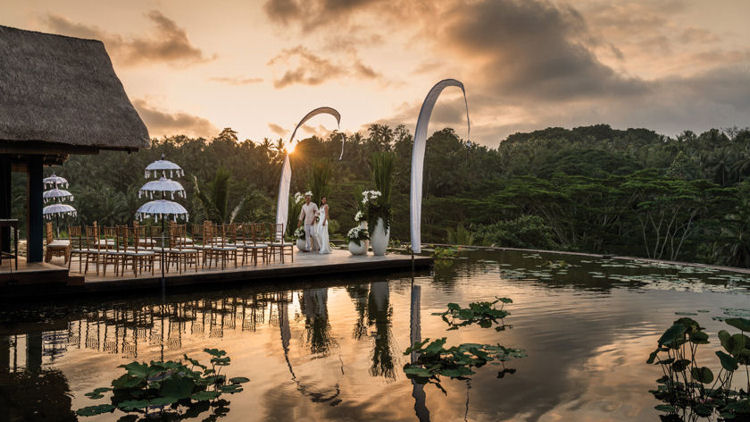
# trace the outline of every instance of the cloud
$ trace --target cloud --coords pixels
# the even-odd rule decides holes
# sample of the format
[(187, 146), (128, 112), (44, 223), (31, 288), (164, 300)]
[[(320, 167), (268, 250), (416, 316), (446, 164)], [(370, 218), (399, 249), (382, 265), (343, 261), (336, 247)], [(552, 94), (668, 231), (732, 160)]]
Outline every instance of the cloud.
[(708, 43), (712, 43), (720, 40), (720, 38), (715, 34), (705, 29), (693, 27), (689, 27), (684, 30), (680, 35), (680, 41), (685, 44)]
[(354, 65), (354, 72), (358, 75), (364, 78), (371, 79), (376, 79), (382, 76), (377, 72), (370, 67), (362, 63), (361, 61), (357, 60)]
[(354, 13), (372, 4), (384, 3), (380, 0), (268, 0), (264, 5), (264, 11), (273, 22), (284, 25), (296, 22), (300, 24), (303, 30), (309, 31), (328, 24), (340, 24)]
[(277, 88), (283, 88), (289, 85), (295, 84), (318, 85), (328, 80), (344, 74), (344, 70), (330, 61), (314, 54), (301, 45), (293, 48), (284, 50), (268, 62), (268, 66), (281, 65), (290, 65), (293, 67), (285, 71), (279, 79), (274, 80), (274, 86)]
[(211, 123), (208, 119), (182, 112), (174, 113), (169, 113), (156, 108), (143, 99), (135, 99), (133, 104), (149, 130), (151, 136), (168, 136), (180, 134), (208, 138), (219, 133), (218, 128)]
[(268, 123), (268, 126), (273, 133), (279, 136), (284, 137), (289, 132), (281, 126), (277, 124), (273, 123)]
[(439, 40), (462, 57), (477, 65), (471, 76), (496, 93), (526, 100), (561, 101), (597, 97), (605, 97), (640, 94), (647, 90), (647, 84), (636, 78), (623, 76), (599, 61), (592, 51), (585, 21), (580, 13), (569, 7), (559, 8), (547, 1), (517, 0), (498, 0), (481, 2), (460, 12), (451, 13), (454, 17), (439, 34)]
[(167, 63), (175, 65), (188, 65), (213, 60), (216, 56), (208, 57), (198, 48), (191, 44), (184, 29), (158, 11), (153, 10), (145, 14), (154, 26), (151, 32), (143, 35), (127, 37), (117, 34), (110, 33), (96, 26), (73, 22), (62, 16), (50, 14), (45, 17), (45, 25), (54, 32), (77, 37), (90, 38), (102, 40), (110, 53), (119, 64), (126, 66), (132, 66), (147, 63)]
[(352, 65), (347, 65), (322, 57), (300, 45), (293, 48), (284, 50), (269, 61), (268, 66), (283, 68), (282, 75), (273, 81), (274, 87), (279, 89), (296, 84), (315, 86), (340, 77), (351, 77), (361, 79), (380, 79), (382, 75), (370, 67), (366, 65), (359, 59), (355, 58)]
[(216, 82), (237, 86), (254, 84), (260, 83), (264, 80), (258, 77), (211, 77), (209, 80)]

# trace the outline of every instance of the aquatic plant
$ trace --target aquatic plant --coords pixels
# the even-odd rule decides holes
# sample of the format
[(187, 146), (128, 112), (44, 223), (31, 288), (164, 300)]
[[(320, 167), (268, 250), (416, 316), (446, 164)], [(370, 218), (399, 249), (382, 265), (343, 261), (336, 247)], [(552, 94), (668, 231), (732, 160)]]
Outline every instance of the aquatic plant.
[[(504, 362), (516, 358), (522, 358), (527, 356), (524, 350), (506, 347), (499, 344), (494, 345), (490, 344), (465, 343), (445, 349), (446, 337), (432, 341), (428, 338), (420, 342), (416, 342), (405, 351), (404, 355), (412, 354), (412, 361), (404, 365), (404, 373), (410, 378), (421, 384), (432, 383), (445, 393), (440, 383), (440, 376), (445, 376), (456, 379), (468, 380), (470, 375), (475, 373), (472, 368), (478, 368), (490, 362), (497, 365), (501, 365), (502, 369), (498, 373), (498, 378), (502, 378), (507, 374), (513, 374), (516, 370), (504, 367)], [(504, 305), (513, 301), (509, 298), (502, 298), (496, 297), (495, 301), (470, 303), (468, 308), (462, 308), (456, 303), (448, 303), (448, 310), (442, 313), (432, 313), (440, 316), (449, 326), (448, 330), (456, 330), (461, 327), (478, 323), (481, 327), (488, 328), (495, 324), (500, 324), (495, 330), (502, 331), (507, 327), (501, 320), (510, 313), (502, 309)], [(496, 303), (502, 303), (500, 310), (495, 308)]]
[(456, 247), (435, 247), (433, 254), (434, 259), (447, 259), (454, 258), (458, 255), (459, 251)]
[(723, 349), (715, 352), (721, 368), (716, 376), (710, 368), (697, 365), (697, 353), (700, 345), (709, 343), (709, 336), (699, 324), (691, 318), (684, 317), (677, 320), (659, 337), (657, 349), (650, 354), (647, 363), (661, 366), (664, 375), (657, 380), (658, 388), (649, 392), (665, 404), (656, 405), (656, 409), (667, 414), (661, 416), (662, 420), (672, 421), (695, 420), (700, 417), (709, 418), (718, 414), (719, 420), (750, 420), (750, 377), (744, 389), (734, 390), (732, 383), (734, 374), (742, 365), (747, 376), (750, 363), (750, 339), (744, 332), (750, 332), (750, 319), (740, 318), (726, 318), (726, 323), (742, 331), (738, 334), (730, 334), (725, 330), (719, 331), (718, 336)]
[(499, 344), (495, 345), (471, 343), (465, 343), (445, 349), (446, 338), (443, 337), (432, 341), (428, 338), (407, 348), (403, 355), (414, 353), (418, 356), (414, 362), (406, 364), (403, 369), (408, 378), (413, 379), (420, 384), (433, 383), (442, 391), (446, 393), (440, 383), (440, 375), (456, 379), (466, 379), (475, 373), (472, 368), (478, 368), (490, 362), (503, 366), (497, 377), (502, 378), (505, 374), (515, 372), (505, 368), (504, 362), (516, 358), (527, 357), (524, 350), (505, 347)]
[(449, 244), (470, 246), (474, 244), (474, 234), (462, 224), (458, 224), (455, 229), (451, 228), (447, 228), (447, 239)]
[(148, 364), (134, 361), (126, 365), (119, 365), (127, 372), (111, 382), (111, 387), (97, 388), (85, 395), (92, 399), (102, 399), (107, 392), (112, 392), (111, 402), (81, 408), (76, 411), (77, 416), (91, 416), (111, 412), (117, 409), (130, 414), (128, 420), (136, 421), (141, 414), (143, 421), (157, 415), (175, 420), (193, 418), (213, 407), (213, 420), (228, 413), (228, 401), (219, 399), (222, 394), (232, 394), (243, 391), (242, 384), (248, 382), (249, 378), (241, 377), (228, 378), (220, 372), (222, 367), (230, 365), (230, 358), (225, 351), (216, 349), (203, 349), (210, 357), (210, 367), (186, 355), (179, 361), (152, 361)]
[[(503, 298), (496, 297), (496, 300), (491, 302), (476, 302), (470, 303), (468, 308), (463, 308), (459, 305), (455, 303), (449, 303), (445, 312), (431, 314), (439, 316), (449, 325), (448, 330), (456, 330), (461, 327), (476, 324), (483, 328), (488, 328), (495, 324), (499, 324), (495, 328), (498, 332), (503, 330), (507, 327), (502, 320), (511, 313), (503, 309), (505, 304), (512, 303), (512, 299), (503, 297)], [(499, 310), (495, 308), (496, 303), (501, 303)]]

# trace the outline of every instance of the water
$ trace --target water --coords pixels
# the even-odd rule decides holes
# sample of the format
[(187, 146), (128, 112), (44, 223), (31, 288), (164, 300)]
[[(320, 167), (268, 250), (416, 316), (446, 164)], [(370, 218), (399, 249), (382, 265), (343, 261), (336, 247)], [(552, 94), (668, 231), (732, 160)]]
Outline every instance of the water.
[[(715, 319), (736, 308), (750, 308), (747, 279), (735, 274), (623, 261), (609, 261), (559, 255), (543, 255), (512, 252), (472, 252), (457, 259), (437, 262), (433, 274), (379, 276), (308, 280), (281, 288), (251, 287), (221, 291), (168, 294), (164, 303), (160, 297), (83, 301), (73, 304), (5, 305), (0, 320), (0, 420), (22, 420), (23, 415), (36, 420), (74, 420), (73, 410), (102, 402), (85, 398), (84, 393), (108, 384), (123, 372), (117, 366), (134, 360), (179, 359), (184, 353), (205, 361), (204, 347), (225, 349), (232, 360), (226, 374), (251, 378), (243, 392), (226, 397), (230, 402), (225, 421), (406, 420), (456, 421), (555, 420), (659, 420), (650, 392), (661, 370), (644, 363), (661, 333), (682, 313), (692, 313), (714, 340), (701, 354), (715, 368), (716, 331), (729, 326)], [(443, 379), (444, 394), (433, 385), (415, 386), (402, 372), (412, 324), (419, 323), (422, 339), (448, 337), (448, 344), (471, 342), (500, 344), (525, 349), (529, 356), (505, 364), (517, 372), (498, 378), (498, 366), (485, 365), (468, 381)], [(512, 297), (511, 315), (504, 320), (513, 328), (500, 332), (471, 325), (452, 332), (434, 312), (443, 312), (450, 301), (466, 306), (469, 302), (491, 300), (496, 296)], [(412, 284), (419, 286), (419, 315), (410, 315)], [(121, 413), (82, 418), (89, 421), (117, 420)], [(744, 383), (744, 375), (734, 381)]]

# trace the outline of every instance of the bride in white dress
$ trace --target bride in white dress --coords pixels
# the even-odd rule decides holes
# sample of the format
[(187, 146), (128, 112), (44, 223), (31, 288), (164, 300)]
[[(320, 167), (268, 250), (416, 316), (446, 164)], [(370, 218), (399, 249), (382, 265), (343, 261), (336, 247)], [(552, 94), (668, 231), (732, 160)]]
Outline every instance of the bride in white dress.
[(327, 199), (325, 196), (321, 198), (321, 203), (318, 214), (319, 218), (315, 229), (317, 241), (320, 248), (319, 251), (320, 254), (328, 254), (332, 253), (329, 240), (328, 224), (329, 207), (327, 203)]

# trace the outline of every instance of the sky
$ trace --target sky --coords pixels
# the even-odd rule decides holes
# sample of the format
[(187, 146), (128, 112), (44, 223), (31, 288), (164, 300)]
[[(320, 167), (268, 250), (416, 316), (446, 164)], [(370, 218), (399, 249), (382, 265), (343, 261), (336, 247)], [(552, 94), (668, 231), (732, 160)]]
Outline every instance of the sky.
[[(569, 127), (605, 123), (617, 128), (645, 127), (672, 136), (684, 131), (750, 126), (750, 24), (750, 0), (641, 0), (625, 1), (579, 0), (566, 2), (541, 0), (178, 0), (4, 0), (0, 9), (0, 25), (103, 40), (127, 93), (154, 138), (178, 134), (211, 137), (227, 126), (235, 129), (240, 139), (287, 138), (300, 118), (314, 107), (332, 106), (342, 113), (341, 130), (350, 133), (362, 131), (371, 123), (404, 124), (413, 131), (423, 99), (432, 86), (443, 78), (457, 78), (465, 84), (472, 123), (471, 140), (493, 147), (510, 134), (553, 126)], [(463, 101), (457, 88), (446, 89), (433, 113), (429, 132), (450, 126), (463, 138), (467, 135)], [(321, 115), (304, 128), (301, 135), (322, 134), (336, 128), (333, 119)]]

